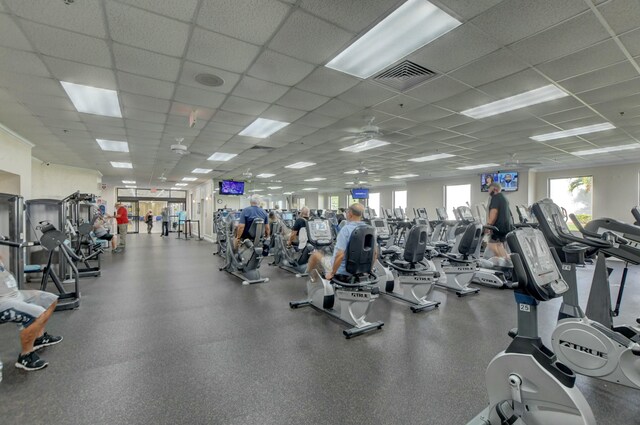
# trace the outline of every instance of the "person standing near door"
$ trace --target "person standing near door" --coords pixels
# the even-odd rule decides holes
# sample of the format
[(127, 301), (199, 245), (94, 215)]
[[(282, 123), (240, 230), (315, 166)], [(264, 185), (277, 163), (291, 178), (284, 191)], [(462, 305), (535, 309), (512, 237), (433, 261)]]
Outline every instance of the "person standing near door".
[(169, 211), (167, 207), (163, 207), (162, 210), (161, 214), (162, 220), (162, 228), (161, 237), (165, 236), (169, 237)]
[(128, 212), (122, 203), (118, 202), (116, 205), (116, 211), (114, 217), (116, 218), (119, 237), (119, 245), (123, 250), (126, 249), (126, 239), (128, 228), (129, 221), (128, 218)]
[(145, 222), (147, 225), (148, 234), (150, 234), (152, 230), (153, 226), (153, 220), (154, 218), (152, 210), (149, 210), (147, 214), (145, 216)]

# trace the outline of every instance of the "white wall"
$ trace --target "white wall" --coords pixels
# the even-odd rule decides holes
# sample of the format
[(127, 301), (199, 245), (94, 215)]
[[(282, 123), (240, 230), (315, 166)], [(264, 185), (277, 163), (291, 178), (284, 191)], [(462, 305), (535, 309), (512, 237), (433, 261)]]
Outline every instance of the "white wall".
[(535, 200), (539, 200), (548, 196), (548, 179), (553, 178), (563, 178), (583, 176), (593, 176), (593, 217), (608, 217), (631, 223), (632, 219), (630, 211), (632, 207), (639, 204), (640, 189), (638, 184), (640, 168), (640, 164), (625, 164), (619, 165), (575, 169), (556, 171), (536, 172)]
[(4, 181), (3, 187), (8, 189), (15, 188), (15, 176), (19, 177), (19, 193), (12, 193), (20, 195), (26, 199), (31, 198), (32, 184), (31, 167), (32, 169), (32, 160), (31, 151), (33, 144), (7, 128), (0, 124), (0, 170), (13, 175), (0, 175), (0, 182)]
[(42, 198), (60, 199), (65, 197), (78, 190), (83, 193), (90, 193), (100, 195), (102, 191), (100, 187), (102, 174), (95, 170), (86, 169), (54, 164), (47, 165), (38, 159), (33, 158), (31, 165), (31, 198), (35, 199)]

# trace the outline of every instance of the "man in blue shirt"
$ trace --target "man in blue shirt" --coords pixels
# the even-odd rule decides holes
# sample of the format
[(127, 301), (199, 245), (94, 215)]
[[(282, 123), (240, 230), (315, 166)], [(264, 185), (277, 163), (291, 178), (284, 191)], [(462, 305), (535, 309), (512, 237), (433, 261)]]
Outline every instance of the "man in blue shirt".
[(263, 219), (265, 223), (265, 237), (269, 238), (270, 230), (268, 222), (268, 216), (265, 210), (259, 207), (260, 197), (257, 195), (252, 195), (250, 199), (250, 206), (243, 209), (241, 213), (239, 223), (236, 232), (236, 247), (241, 239), (246, 239), (250, 237), (248, 232), (252, 224), (255, 219)]
[[(311, 271), (315, 269), (324, 269), (325, 279), (331, 279), (335, 276), (342, 277), (349, 277), (350, 275), (346, 270), (346, 261), (345, 254), (352, 232), (359, 226), (366, 225), (361, 221), (364, 211), (364, 206), (358, 203), (354, 203), (346, 210), (346, 223), (340, 230), (337, 236), (336, 243), (332, 257), (325, 256), (321, 251), (314, 252), (310, 258), (308, 264), (308, 270)], [(313, 274), (310, 275), (313, 281)]]

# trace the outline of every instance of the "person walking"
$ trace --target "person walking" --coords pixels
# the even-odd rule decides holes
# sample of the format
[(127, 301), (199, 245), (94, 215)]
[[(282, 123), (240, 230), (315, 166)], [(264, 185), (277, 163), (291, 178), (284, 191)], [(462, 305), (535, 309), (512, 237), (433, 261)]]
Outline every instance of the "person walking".
[(129, 221), (128, 218), (128, 212), (122, 203), (118, 202), (116, 206), (117, 209), (114, 215), (116, 219), (119, 238), (119, 244), (118, 246), (122, 248), (122, 250), (126, 249), (126, 239), (128, 228)]
[(151, 233), (153, 226), (153, 222), (154, 216), (152, 211), (150, 210), (149, 210), (145, 217), (145, 221), (147, 225), (148, 234), (152, 234)]
[(488, 213), (487, 224), (496, 227), (497, 231), (488, 230), (485, 232), (490, 234), (490, 239), (488, 243), (488, 248), (498, 257), (503, 258), (506, 262), (510, 262), (509, 255), (505, 248), (505, 243), (507, 234), (514, 229), (510, 209), (509, 202), (502, 191), (501, 185), (497, 182), (494, 182), (489, 185), (489, 194), (491, 197), (488, 209)]
[(161, 237), (165, 236), (168, 237), (169, 235), (169, 211), (167, 207), (163, 207), (161, 214), (162, 220), (162, 228)]

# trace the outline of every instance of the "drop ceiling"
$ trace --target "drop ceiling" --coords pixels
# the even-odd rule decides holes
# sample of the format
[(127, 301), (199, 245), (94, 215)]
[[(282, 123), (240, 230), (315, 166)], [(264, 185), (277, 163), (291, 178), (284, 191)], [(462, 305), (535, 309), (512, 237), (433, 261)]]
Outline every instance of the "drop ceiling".
[[(78, 0), (67, 6), (63, 0), (0, 0), (0, 122), (34, 144), (33, 156), (49, 162), (99, 170), (110, 181), (135, 180), (139, 185), (165, 186), (191, 175), (194, 168), (214, 169), (209, 175), (196, 174), (197, 184), (208, 178), (243, 178), (244, 172), (277, 174), (263, 183), (280, 180), (287, 190), (301, 188), (304, 178), (323, 177), (322, 189), (341, 188), (354, 177), (342, 173), (362, 166), (377, 173), (363, 178), (375, 185), (391, 184), (390, 175), (417, 174), (419, 179), (477, 173), (456, 168), (476, 163), (503, 163), (512, 159), (540, 162), (539, 169), (558, 169), (635, 160), (640, 162), (640, 149), (578, 158), (572, 152), (640, 142), (640, 3), (636, 0), (431, 0), (463, 24), (405, 58), (439, 75), (402, 93), (368, 79), (362, 80), (327, 68), (323, 65), (402, 3), (391, 0), (325, 0)], [(569, 92), (567, 97), (479, 120), (459, 114), (464, 110), (550, 84)], [(118, 91), (122, 119), (78, 113), (62, 88), (60, 80)], [(388, 145), (356, 154), (339, 150), (360, 141), (352, 137), (373, 118)], [(530, 140), (531, 136), (601, 123), (610, 121), (617, 129), (540, 143)], [(238, 136), (242, 129), (259, 117), (292, 123), (266, 139)], [(103, 152), (95, 139), (128, 141), (130, 153)], [(194, 78), (201, 73), (211, 73), (225, 80), (220, 87), (202, 86)], [(444, 153), (456, 156), (432, 162), (409, 162), (409, 158)], [(182, 157), (170, 152), (179, 137), (194, 154)], [(238, 154), (228, 162), (206, 161), (215, 151)], [(299, 161), (316, 162), (315, 166), (297, 170), (283, 167)], [(114, 169), (109, 162), (131, 161), (134, 169)], [(188, 126), (188, 116), (195, 108), (198, 118), (194, 128)], [(157, 180), (162, 173), (170, 180), (166, 185)]]

